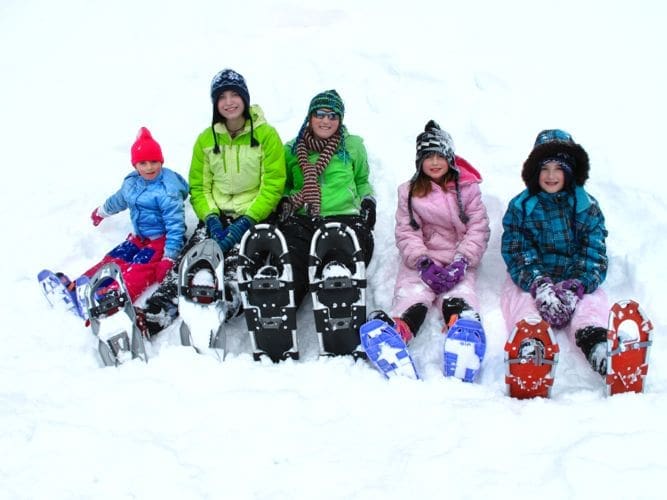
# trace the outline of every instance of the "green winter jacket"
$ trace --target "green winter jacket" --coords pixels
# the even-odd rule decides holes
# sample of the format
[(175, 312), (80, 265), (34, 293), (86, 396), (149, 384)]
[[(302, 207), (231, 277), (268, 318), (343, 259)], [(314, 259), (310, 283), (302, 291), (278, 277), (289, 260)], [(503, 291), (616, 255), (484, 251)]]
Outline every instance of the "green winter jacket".
[[(359, 214), (361, 199), (374, 193), (369, 180), (369, 169), (366, 150), (361, 137), (344, 133), (344, 140), (345, 152), (337, 151), (319, 178), (319, 183), (321, 191), (321, 201), (320, 216)], [(289, 196), (302, 190), (304, 178), (295, 152), (291, 151), (296, 139), (292, 139), (285, 147), (287, 174), (285, 186), (285, 195)], [(309, 155), (309, 162), (315, 163), (319, 157), (319, 153), (311, 151)], [(303, 207), (296, 212), (300, 214), (306, 213)]]
[(210, 126), (200, 134), (194, 146), (189, 175), (191, 203), (198, 218), (204, 220), (208, 214), (226, 213), (235, 216), (247, 215), (257, 222), (264, 220), (275, 208), (283, 192), (285, 180), (285, 161), (283, 144), (276, 130), (266, 122), (261, 108), (253, 104), (250, 109), (254, 127), (254, 136), (259, 143), (255, 148), (250, 146), (250, 121), (246, 120), (245, 129), (233, 139), (223, 123), (216, 123), (214, 126), (220, 151), (219, 155), (214, 153), (214, 136)]

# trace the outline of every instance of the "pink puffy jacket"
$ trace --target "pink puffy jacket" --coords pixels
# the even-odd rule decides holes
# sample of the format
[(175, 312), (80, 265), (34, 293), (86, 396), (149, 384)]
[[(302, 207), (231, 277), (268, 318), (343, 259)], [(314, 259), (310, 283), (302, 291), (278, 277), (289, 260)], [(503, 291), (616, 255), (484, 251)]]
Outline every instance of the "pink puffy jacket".
[[(444, 296), (461, 297), (472, 307), (478, 310), (478, 303), (475, 290), (476, 270), (487, 247), (489, 236), (489, 223), (486, 209), (482, 202), (479, 186), (481, 176), (474, 167), (460, 157), (456, 157), (456, 164), (459, 170), (459, 187), (464, 210), (469, 219), (465, 224), (460, 220), (455, 186), (452, 182), (443, 188), (432, 182), (432, 191), (425, 197), (412, 197), (413, 217), (420, 227), (416, 229), (411, 227), (408, 206), (409, 181), (398, 187), (395, 236), (401, 259), (395, 285), (391, 315), (399, 316), (411, 306), (418, 303), (429, 305), (435, 302), (440, 309)], [(415, 265), (420, 257), (427, 256), (440, 265), (450, 264), (458, 252), (468, 259), (469, 267), (463, 280), (446, 294), (437, 296), (421, 279)]]
[(415, 269), (417, 260), (425, 255), (441, 265), (450, 264), (457, 253), (467, 257), (470, 267), (477, 267), (487, 247), (490, 232), (487, 212), (482, 200), (479, 185), (482, 179), (478, 171), (464, 159), (456, 156), (456, 164), (459, 170), (459, 186), (465, 214), (470, 218), (465, 225), (460, 219), (454, 182), (450, 183), (443, 189), (433, 182), (431, 192), (425, 197), (412, 197), (413, 215), (420, 228), (415, 230), (410, 225), (408, 202), (409, 182), (404, 183), (398, 187), (398, 205), (396, 215), (395, 239), (403, 262), (408, 268)]

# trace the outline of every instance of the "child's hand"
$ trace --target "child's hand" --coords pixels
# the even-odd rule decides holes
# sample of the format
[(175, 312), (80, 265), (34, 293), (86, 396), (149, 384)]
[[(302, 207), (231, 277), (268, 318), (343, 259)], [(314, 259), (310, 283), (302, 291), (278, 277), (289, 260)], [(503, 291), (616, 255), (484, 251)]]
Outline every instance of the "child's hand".
[(376, 221), (376, 204), (375, 200), (371, 197), (365, 197), (361, 203), (360, 215), (369, 229), (373, 231)]
[(103, 221), (104, 217), (99, 214), (99, 207), (96, 207), (90, 216), (94, 226), (96, 227)]
[(464, 276), (467, 269), (468, 263), (467, 259), (461, 255), (457, 255), (452, 263), (445, 267), (446, 276), (445, 281), (446, 287), (445, 292), (450, 290), (463, 279)]
[(227, 230), (223, 229), (222, 224), (218, 216), (214, 214), (209, 214), (205, 220), (208, 232), (210, 237), (216, 241), (221, 247), (224, 239), (227, 234)]
[(235, 245), (239, 243), (242, 237), (247, 230), (255, 224), (254, 220), (247, 216), (241, 216), (226, 228), (226, 234), (220, 246), (224, 254), (225, 253), (232, 249)]
[(559, 295), (555, 286), (550, 278), (546, 277), (540, 277), (535, 280), (531, 287), (531, 293), (535, 299), (535, 305), (543, 319), (555, 328), (563, 328), (570, 320), (576, 303), (570, 307), (570, 304), (564, 304)]
[(420, 276), (423, 282), (427, 284), (436, 294), (440, 294), (448, 290), (446, 282), (448, 275), (444, 268), (434, 263), (431, 259), (424, 257), (418, 263), (418, 267), (420, 270)]

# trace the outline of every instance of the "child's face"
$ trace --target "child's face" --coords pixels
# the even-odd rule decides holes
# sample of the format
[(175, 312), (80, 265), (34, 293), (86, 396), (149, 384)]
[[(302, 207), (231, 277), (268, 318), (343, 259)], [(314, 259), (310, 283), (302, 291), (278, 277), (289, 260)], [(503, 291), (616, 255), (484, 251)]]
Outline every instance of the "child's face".
[(231, 120), (242, 117), (245, 107), (243, 100), (239, 94), (232, 90), (226, 90), (218, 97), (217, 107), (219, 114), (227, 120)]
[(311, 129), (317, 138), (325, 140), (328, 139), (334, 135), (340, 126), (340, 116), (328, 108), (323, 108), (314, 111), (311, 116), (310, 123)]
[(447, 159), (437, 153), (432, 153), (425, 157), (422, 163), (422, 170), (425, 175), (437, 182), (449, 171), (449, 165)]
[(564, 188), (565, 182), (565, 175), (559, 163), (555, 161), (550, 161), (543, 165), (542, 166), (539, 175), (539, 185), (541, 189), (548, 193), (555, 193), (560, 191)]
[(162, 167), (162, 163), (158, 161), (141, 161), (137, 163), (136, 162), (135, 167), (143, 179), (148, 180), (152, 180), (156, 178), (159, 174)]

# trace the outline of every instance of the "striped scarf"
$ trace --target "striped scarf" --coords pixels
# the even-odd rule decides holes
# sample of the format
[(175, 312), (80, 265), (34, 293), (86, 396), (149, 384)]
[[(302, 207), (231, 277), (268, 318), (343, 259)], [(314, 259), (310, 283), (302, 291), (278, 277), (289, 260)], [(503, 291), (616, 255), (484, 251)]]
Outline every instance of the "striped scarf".
[[(328, 139), (319, 139), (315, 137), (309, 129), (305, 129), (302, 140), (298, 142), (296, 149), (297, 158), (304, 177), (304, 183), (302, 189), (288, 197), (295, 210), (305, 205), (306, 212), (312, 215), (319, 215), (321, 203), (321, 190), (318, 182), (318, 178), (322, 173), (335, 153), (340, 143), (341, 137), (340, 131)], [(315, 164), (311, 164), (308, 159), (308, 151), (315, 151), (321, 154)]]

